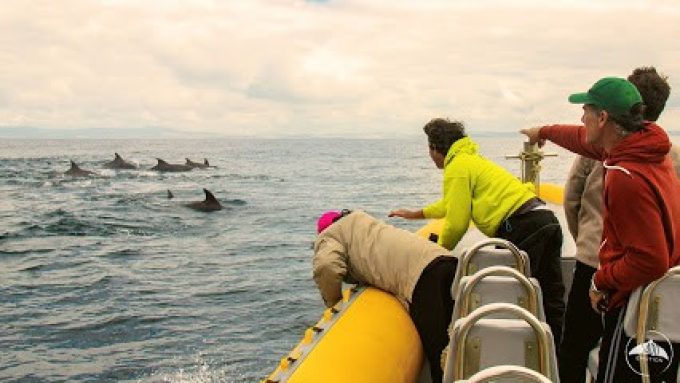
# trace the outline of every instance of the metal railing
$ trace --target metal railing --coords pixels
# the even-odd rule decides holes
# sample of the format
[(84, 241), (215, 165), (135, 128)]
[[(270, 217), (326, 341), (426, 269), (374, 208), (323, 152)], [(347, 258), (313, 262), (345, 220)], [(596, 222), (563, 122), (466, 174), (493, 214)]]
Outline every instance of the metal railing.
[(554, 153), (545, 153), (539, 149), (537, 144), (531, 144), (528, 142), (524, 142), (524, 149), (518, 155), (506, 155), (505, 159), (518, 159), (522, 162), (521, 177), (522, 182), (530, 182), (534, 183), (537, 195), (540, 195), (540, 175), (541, 167), (540, 162), (546, 157), (555, 157), (558, 155)]

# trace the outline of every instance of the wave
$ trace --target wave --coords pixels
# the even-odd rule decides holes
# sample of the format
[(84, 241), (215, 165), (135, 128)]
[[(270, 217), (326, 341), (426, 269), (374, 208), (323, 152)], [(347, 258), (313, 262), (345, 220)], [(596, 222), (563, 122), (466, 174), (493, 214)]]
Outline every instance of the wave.
[(222, 205), (223, 204), (226, 204), (234, 206), (243, 206), (247, 204), (247, 201), (240, 199), (232, 199), (228, 200), (221, 200)]

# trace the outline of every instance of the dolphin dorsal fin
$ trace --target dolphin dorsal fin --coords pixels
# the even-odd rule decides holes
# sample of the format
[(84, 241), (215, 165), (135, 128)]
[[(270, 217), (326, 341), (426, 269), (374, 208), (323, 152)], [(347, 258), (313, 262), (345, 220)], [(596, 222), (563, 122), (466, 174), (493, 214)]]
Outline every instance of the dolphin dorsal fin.
[(174, 198), (174, 196), (172, 192), (168, 189), (167, 192), (167, 198), (170, 199)]
[(204, 189), (205, 197), (206, 195), (205, 201), (214, 202), (218, 203), (218, 202), (214, 196), (209, 190), (204, 188), (203, 191)]
[(156, 158), (158, 162), (158, 164), (167, 164), (167, 162), (159, 158)]
[(209, 166), (209, 162), (208, 162), (207, 158), (204, 158), (204, 165)]
[(121, 156), (117, 153), (113, 153), (115, 154), (115, 159), (120, 159), (122, 160)]
[(72, 160), (70, 160), (71, 165), (71, 169), (74, 170), (80, 170), (79, 166)]

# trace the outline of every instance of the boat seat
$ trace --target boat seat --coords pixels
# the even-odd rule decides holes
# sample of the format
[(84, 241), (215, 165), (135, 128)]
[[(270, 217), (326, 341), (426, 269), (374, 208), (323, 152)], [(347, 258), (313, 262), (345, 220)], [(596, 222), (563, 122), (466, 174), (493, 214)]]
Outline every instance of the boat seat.
[(478, 271), (491, 266), (506, 266), (514, 268), (526, 276), (530, 276), (530, 268), (529, 259), (526, 252), (519, 250), (515, 245), (508, 241), (496, 238), (489, 238), (478, 242), (470, 248), (465, 250), (460, 254), (457, 268), (451, 290), (452, 296), (455, 299), (462, 278), (473, 274)]
[[(548, 325), (540, 321), (530, 312), (516, 305), (507, 303), (491, 303), (478, 308), (467, 316), (456, 321), (452, 330), (444, 373), (444, 383), (450, 383), (456, 380), (467, 379), (483, 369), (499, 365), (514, 365), (521, 366), (534, 370), (555, 381), (559, 380), (557, 373), (557, 361), (552, 335)], [(517, 319), (492, 319), (491, 317), (501, 313), (505, 318), (512, 317)]]
[[(624, 319), (624, 329), (627, 336), (636, 338), (636, 344), (641, 345), (649, 341), (655, 341), (660, 345), (669, 341), (673, 343), (680, 343), (680, 325), (678, 321), (680, 314), (680, 294), (676, 293), (680, 290), (680, 265), (670, 269), (660, 278), (650, 283), (643, 288), (639, 288), (631, 295), (627, 309), (627, 313), (634, 313), (638, 315), (627, 315)], [(644, 382), (650, 382), (647, 358), (642, 357), (639, 362)], [(674, 350), (670, 350), (671, 355)]]
[(482, 383), (511, 382), (515, 383), (519, 382), (528, 383), (552, 383), (550, 379), (535, 371), (522, 366), (510, 365), (501, 365), (484, 369), (475, 374), (468, 379), (455, 381), (458, 383)]
[[(680, 265), (668, 270), (664, 276), (648, 284), (635, 290), (629, 299), (624, 324), (626, 336), (636, 338), (636, 344), (640, 345), (650, 340), (664, 343), (668, 341), (675, 343), (680, 343), (680, 324), (677, 319), (680, 315), (680, 294), (676, 294), (680, 289)], [(599, 362), (599, 346), (589, 354), (588, 367), (589, 378), (596, 379)], [(645, 375), (647, 370), (646, 362), (643, 358), (640, 365), (643, 372), (643, 382), (648, 381), (649, 377)]]
[(665, 275), (649, 284), (643, 288), (639, 288), (631, 295), (627, 309), (627, 314), (634, 312), (638, 315), (626, 315), (624, 327), (627, 337), (640, 337), (639, 341), (646, 340), (664, 341), (668, 339), (672, 342), (680, 342), (680, 325), (677, 320), (680, 316), (680, 294), (676, 293), (680, 290), (680, 265), (668, 270)]
[(598, 346), (591, 350), (588, 356), (587, 368), (586, 379), (587, 383), (595, 382), (597, 378), (598, 367), (599, 363), (599, 352), (600, 346), (598, 341)]
[[(462, 277), (455, 301), (451, 324), (458, 319), (464, 317), (479, 307), (492, 303), (509, 303), (516, 304), (532, 313), (541, 321), (545, 322), (545, 315), (543, 310), (541, 290), (537, 280), (533, 278), (528, 278), (515, 269), (507, 266), (491, 266), (481, 270), (470, 276)], [(498, 318), (504, 314), (501, 312), (491, 317)]]

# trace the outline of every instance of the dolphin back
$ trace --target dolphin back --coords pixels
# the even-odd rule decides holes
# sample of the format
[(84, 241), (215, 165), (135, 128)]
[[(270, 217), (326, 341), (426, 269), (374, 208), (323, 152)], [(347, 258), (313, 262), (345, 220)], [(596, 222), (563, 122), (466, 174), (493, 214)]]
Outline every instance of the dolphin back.
[(206, 195), (205, 202), (207, 202), (214, 203), (219, 205), (219, 202), (209, 190), (204, 188), (203, 191), (204, 189), (205, 197)]
[(202, 201), (192, 202), (184, 205), (195, 210), (205, 212), (210, 212), (215, 211), (222, 210), (222, 206), (219, 202), (210, 191), (204, 188), (205, 200)]
[(64, 174), (69, 176), (73, 176), (77, 177), (82, 176), (96, 175), (98, 174), (92, 171), (82, 169), (72, 160), (70, 160), (71, 166)]
[(112, 169), (137, 169), (137, 165), (134, 164), (130, 162), (126, 161), (116, 152), (117, 153), (114, 153), (115, 156), (113, 160), (104, 164), (104, 167)]

